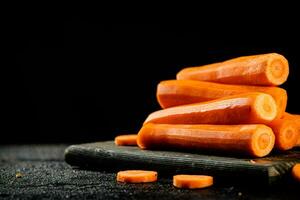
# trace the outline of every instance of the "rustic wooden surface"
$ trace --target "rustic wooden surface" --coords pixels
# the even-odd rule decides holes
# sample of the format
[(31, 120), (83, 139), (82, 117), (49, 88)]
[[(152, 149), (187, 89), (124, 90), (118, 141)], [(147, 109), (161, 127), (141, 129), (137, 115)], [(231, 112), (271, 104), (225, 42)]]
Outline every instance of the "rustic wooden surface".
[(276, 184), (289, 178), (291, 168), (295, 163), (300, 162), (300, 150), (292, 150), (281, 154), (275, 153), (264, 158), (238, 157), (234, 155), (216, 155), (211, 153), (195, 152), (187, 152), (152, 150), (143, 150), (134, 146), (116, 146), (113, 141), (100, 142), (74, 145), (67, 148), (65, 152), (65, 158), (66, 162), (72, 165), (84, 167), (90, 167), (100, 169), (104, 169), (121, 170), (125, 168), (130, 169), (136, 169), (138, 165), (140, 169), (158, 170), (161, 174), (171, 176), (184, 173), (193, 174), (202, 174), (213, 175), (217, 181), (222, 180), (234, 181), (241, 183), (243, 179), (247, 179), (249, 183), (254, 183), (264, 185)]
[(179, 199), (272, 199), (299, 199), (299, 186), (292, 182), (280, 186), (268, 187), (257, 187), (253, 185), (246, 186), (221, 183), (217, 184), (210, 188), (198, 190), (185, 190), (177, 189), (172, 186), (170, 177), (161, 177), (158, 182), (147, 184), (129, 184), (117, 183), (115, 180), (115, 172), (85, 170), (73, 168), (64, 161), (64, 150), (68, 145), (10, 145), (6, 146), (0, 146), (0, 199), (99, 199), (170, 199), (174, 200)]

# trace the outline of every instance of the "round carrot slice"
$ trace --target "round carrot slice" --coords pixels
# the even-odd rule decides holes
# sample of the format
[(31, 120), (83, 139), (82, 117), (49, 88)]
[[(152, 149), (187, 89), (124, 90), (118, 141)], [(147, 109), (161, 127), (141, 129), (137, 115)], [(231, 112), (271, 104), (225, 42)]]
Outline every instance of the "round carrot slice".
[(115, 137), (115, 144), (119, 146), (136, 146), (137, 144), (137, 134), (132, 134), (128, 135), (122, 135)]
[(174, 176), (173, 177), (173, 185), (178, 188), (198, 189), (201, 188), (209, 187), (209, 186), (213, 185), (213, 178), (212, 176), (200, 175), (176, 175)]
[(137, 170), (128, 170), (124, 171), (121, 171), (117, 173), (117, 181), (121, 182), (134, 183), (142, 183), (153, 182), (157, 181), (157, 172), (153, 171)]
[(300, 163), (299, 163), (295, 165), (294, 165), (292, 169), (292, 175), (296, 181), (300, 182)]

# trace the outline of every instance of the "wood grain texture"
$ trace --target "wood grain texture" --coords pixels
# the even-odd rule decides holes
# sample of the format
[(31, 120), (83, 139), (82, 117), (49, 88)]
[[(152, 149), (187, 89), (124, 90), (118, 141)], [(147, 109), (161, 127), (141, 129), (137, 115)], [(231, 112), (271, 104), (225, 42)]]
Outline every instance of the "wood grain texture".
[(75, 166), (93, 168), (98, 170), (105, 169), (113, 170), (111, 171), (130, 169), (145, 169), (156, 170), (163, 173), (159, 174), (167, 175), (180, 173), (201, 174), (213, 175), (221, 180), (222, 177), (228, 177), (230, 181), (236, 181), (247, 178), (248, 182), (254, 182), (258, 184), (273, 184), (285, 178), (291, 168), (295, 163), (300, 162), (300, 149), (287, 152), (284, 154), (274, 154), (268, 157), (258, 159), (231, 157), (226, 157), (218, 155), (207, 155), (196, 153), (192, 153), (165, 151), (161, 151), (141, 150), (137, 147), (117, 146), (111, 141), (107, 141), (105, 142), (89, 143), (87, 144), (73, 145), (69, 147), (65, 150), (65, 161), (71, 165)]

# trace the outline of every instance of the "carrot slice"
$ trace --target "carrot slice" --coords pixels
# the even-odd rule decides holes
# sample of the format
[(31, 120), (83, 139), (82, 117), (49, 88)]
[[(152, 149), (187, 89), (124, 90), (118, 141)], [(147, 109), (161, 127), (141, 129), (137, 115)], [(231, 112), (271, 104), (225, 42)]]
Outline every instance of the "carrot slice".
[(124, 171), (121, 171), (117, 173), (117, 181), (121, 182), (134, 183), (142, 183), (153, 182), (157, 181), (157, 172), (153, 171), (137, 170), (128, 170)]
[(295, 146), (300, 147), (300, 115), (298, 114), (294, 114), (286, 113), (283, 115), (283, 119), (288, 119), (293, 120), (296, 125), (296, 129), (297, 127), (299, 137)]
[(281, 150), (288, 150), (294, 147), (298, 141), (299, 135), (295, 121), (288, 119), (277, 119), (268, 124), (272, 129), (275, 135), (275, 148)]
[(248, 155), (255, 157), (262, 157), (268, 155), (274, 147), (275, 139), (272, 129), (267, 126), (261, 124), (257, 125), (191, 125), (157, 124), (148, 123), (143, 126), (139, 132), (137, 142), (139, 147), (143, 149), (169, 149), (200, 150), (216, 151), (224, 153), (228, 153)]
[(213, 185), (213, 178), (212, 176), (200, 175), (176, 175), (174, 176), (173, 177), (173, 185), (178, 188), (182, 188), (195, 189), (205, 188)]
[(157, 89), (157, 99), (162, 108), (166, 108), (171, 107), (182, 105), (195, 103), (212, 100), (225, 97), (231, 95), (235, 95), (250, 92), (260, 92), (269, 94), (273, 97), (276, 102), (278, 110), (278, 116), (275, 118), (280, 118), (284, 113), (286, 108), (287, 100), (287, 94), (285, 90), (281, 88), (275, 87), (250, 86), (242, 85), (233, 85), (191, 80), (167, 80), (159, 83)]
[(296, 164), (295, 164), (292, 169), (292, 175), (296, 181), (300, 182), (300, 163)]
[(268, 123), (273, 120), (277, 115), (277, 108), (276, 104), (274, 100), (270, 95), (262, 93), (245, 93), (243, 94), (230, 96), (210, 101), (187, 105), (169, 108), (162, 110), (157, 111), (151, 114), (147, 118), (144, 123), (148, 123), (181, 124), (254, 124), (252, 123), (263, 124)]
[(137, 134), (131, 134), (127, 135), (122, 135), (115, 137), (115, 144), (119, 146), (136, 146), (137, 144), (136, 139), (137, 141)]
[(268, 53), (270, 54), (265, 54), (249, 56), (245, 56), (232, 59), (222, 62), (206, 65), (199, 67), (192, 67), (186, 68), (180, 71), (177, 75), (177, 80), (195, 80), (216, 82), (223, 83), (234, 84), (257, 85), (280, 85), (286, 81), (289, 73), (289, 69), (288, 62), (285, 57), (279, 54), (275, 53)]

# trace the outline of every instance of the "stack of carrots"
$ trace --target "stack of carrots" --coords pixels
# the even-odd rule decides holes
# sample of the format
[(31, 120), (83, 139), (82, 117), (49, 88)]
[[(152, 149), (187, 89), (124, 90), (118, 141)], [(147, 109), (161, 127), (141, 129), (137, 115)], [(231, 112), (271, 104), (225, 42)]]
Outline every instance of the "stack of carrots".
[(285, 113), (287, 102), (287, 94), (284, 89), (277, 87), (286, 81), (289, 73), (288, 62), (284, 56), (276, 53), (266, 54), (240, 57), (222, 62), (196, 67), (185, 68), (177, 74), (177, 80), (169, 80), (160, 82), (157, 89), (157, 98), (162, 110), (151, 113), (145, 121), (137, 137), (137, 143), (140, 148), (145, 149), (184, 149), (200, 151), (207, 151), (242, 154), (257, 157), (267, 156), (274, 148), (281, 151), (288, 150), (300, 144), (300, 115)]

